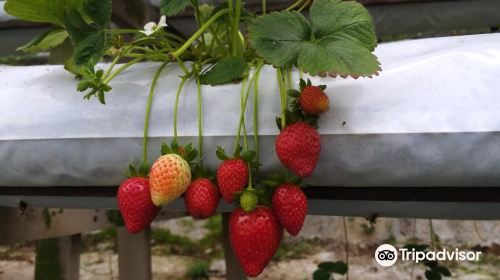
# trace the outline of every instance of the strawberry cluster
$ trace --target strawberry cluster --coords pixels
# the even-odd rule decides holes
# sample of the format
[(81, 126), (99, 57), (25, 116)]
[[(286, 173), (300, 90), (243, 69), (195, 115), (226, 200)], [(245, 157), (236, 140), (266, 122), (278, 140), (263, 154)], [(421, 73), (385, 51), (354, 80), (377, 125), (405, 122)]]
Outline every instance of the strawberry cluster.
[[(295, 175), (277, 175), (268, 180), (263, 181), (264, 189), (254, 189), (250, 186), (240, 193), (234, 191), (232, 197), (239, 196), (239, 207), (232, 212), (230, 219), (230, 237), (232, 246), (245, 273), (249, 276), (254, 277), (260, 274), (270, 261), (278, 248), (282, 238), (283, 229), (294, 237), (299, 233), (303, 225), (307, 212), (307, 198), (300, 186), (302, 179), (311, 176), (318, 162), (321, 148), (320, 136), (316, 129), (319, 115), (329, 109), (329, 101), (327, 96), (324, 92), (325, 86), (313, 86), (310, 81), (300, 80), (300, 90), (289, 90), (288, 95), (293, 98), (284, 114), (285, 120), (277, 117), (277, 123), (281, 133), (276, 137), (275, 146), (276, 154), (283, 165)], [(236, 174), (229, 176), (225, 175), (229, 178), (234, 178)], [(222, 183), (218, 176), (219, 187)]]
[(321, 148), (320, 136), (316, 129), (319, 114), (327, 111), (329, 106), (328, 98), (324, 92), (325, 86), (313, 86), (310, 81), (300, 81), (300, 90), (289, 90), (288, 94), (292, 99), (282, 118), (276, 118), (280, 132), (276, 139), (275, 146), (276, 153), (283, 166), (294, 174), (289, 176), (288, 172), (273, 177), (258, 184), (252, 183), (252, 173), (258, 173), (259, 162), (256, 158), (256, 152), (248, 149), (242, 153), (242, 147), (238, 145), (230, 158), (220, 146), (215, 153), (222, 161), (216, 172), (216, 178), (200, 165), (191, 163), (197, 156), (197, 151), (190, 145), (183, 147), (178, 145), (175, 139), (170, 147), (163, 143), (162, 154), (153, 164), (150, 170), (144, 165), (137, 171), (131, 166), (130, 177), (121, 184), (118, 193), (118, 202), (127, 230), (132, 233), (139, 232), (148, 226), (158, 213), (161, 207), (184, 195), (185, 207), (193, 218), (208, 218), (215, 213), (221, 196), (226, 203), (236, 203), (237, 206), (230, 216), (229, 229), (231, 244), (239, 261), (247, 275), (253, 277), (259, 275), (271, 260), (282, 240), (283, 229), (294, 237), (301, 231), (307, 212), (307, 198), (300, 186), (302, 179), (311, 176), (318, 162)]

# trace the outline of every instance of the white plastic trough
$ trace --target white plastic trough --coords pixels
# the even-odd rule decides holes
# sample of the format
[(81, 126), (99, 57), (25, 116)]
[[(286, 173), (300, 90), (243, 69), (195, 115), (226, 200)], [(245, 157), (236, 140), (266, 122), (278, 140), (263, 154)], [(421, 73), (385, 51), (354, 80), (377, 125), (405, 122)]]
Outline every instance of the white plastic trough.
[[(379, 45), (376, 52), (384, 68), (379, 77), (356, 79), (311, 79), (315, 83), (327, 84), (332, 109), (323, 116), (319, 124), (322, 137), (322, 154), (315, 174), (306, 183), (326, 188), (338, 186), (353, 187), (500, 187), (500, 34), (479, 35), (416, 40)], [(158, 64), (144, 63), (130, 68), (112, 82), (113, 91), (107, 95), (107, 105), (103, 106), (96, 100), (82, 100), (82, 94), (76, 91), (76, 80), (60, 66), (0, 67), (0, 187), (68, 187), (117, 186), (123, 178), (122, 172), (130, 161), (139, 162), (141, 158), (143, 122), (148, 89)], [(240, 103), (240, 85), (232, 85), (202, 87), (205, 161), (215, 169), (218, 163), (215, 154), (216, 145), (221, 145), (232, 151)], [(160, 142), (170, 141), (173, 134), (172, 113), (174, 97), (181, 72), (175, 65), (169, 65), (163, 73), (157, 87), (151, 117), (149, 155), (151, 162), (158, 156)], [(279, 114), (279, 98), (274, 68), (266, 67), (261, 75), (260, 88), (260, 131), (262, 170), (268, 173), (278, 168), (278, 162), (274, 151), (274, 139), (278, 132), (274, 117)], [(196, 85), (190, 81), (183, 92), (179, 110), (179, 131), (182, 143), (197, 142)], [(247, 110), (247, 130), (252, 131), (252, 105), (250, 101)], [(3, 196), (3, 204), (14, 204)], [(94, 202), (93, 206), (108, 205), (104, 203)]]

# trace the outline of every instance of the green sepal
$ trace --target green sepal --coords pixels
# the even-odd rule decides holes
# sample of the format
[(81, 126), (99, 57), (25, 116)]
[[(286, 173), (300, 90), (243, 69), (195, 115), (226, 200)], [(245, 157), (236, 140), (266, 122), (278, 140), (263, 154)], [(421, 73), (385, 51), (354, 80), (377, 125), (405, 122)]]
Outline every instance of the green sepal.
[(253, 161), (252, 160), (255, 158), (256, 155), (256, 152), (252, 150), (249, 150), (245, 152), (239, 157), (242, 159), (246, 162), (248, 163)]
[(216, 180), (215, 174), (213, 173), (211, 169), (207, 167), (203, 168), (200, 164), (196, 163), (195, 165), (194, 163), (192, 169), (193, 179), (202, 178), (206, 178), (213, 182), (217, 181)]
[(149, 175), (150, 166), (149, 165), (147, 162), (142, 162), (137, 169), (133, 163), (129, 163), (128, 168), (128, 170), (124, 172), (124, 174), (127, 178), (140, 177), (148, 177)]
[(277, 115), (275, 122), (276, 120), (276, 124), (278, 128), (281, 132), (282, 129), (282, 126), (281, 117), (278, 117)]
[(218, 146), (216, 151), (216, 155), (219, 159), (224, 161), (225, 160), (231, 159), (226, 155), (226, 154), (224, 149), (222, 147)]
[(163, 155), (172, 154), (176, 154), (180, 156), (189, 163), (194, 160), (197, 156), (198, 155), (198, 151), (194, 148), (193, 147), (192, 143), (190, 143), (185, 146), (181, 146), (176, 139), (173, 139), (170, 146), (164, 142), (161, 145), (161, 154)]
[(291, 89), (287, 91), (287, 95), (293, 98), (299, 98), (300, 96), (300, 92), (298, 90), (294, 89)]
[(307, 85), (305, 80), (304, 79), (300, 79), (299, 85), (300, 87), (301, 92)]
[(173, 153), (173, 152), (169, 145), (164, 142), (161, 145), (161, 155), (164, 155)]
[(138, 169), (138, 175), (142, 177), (148, 177), (150, 169), (150, 167), (148, 163), (146, 162), (142, 162)]
[(236, 148), (236, 149), (233, 155), (233, 158), (239, 158), (240, 156), (240, 154), (243, 149), (244, 148), (240, 145), (239, 144)]

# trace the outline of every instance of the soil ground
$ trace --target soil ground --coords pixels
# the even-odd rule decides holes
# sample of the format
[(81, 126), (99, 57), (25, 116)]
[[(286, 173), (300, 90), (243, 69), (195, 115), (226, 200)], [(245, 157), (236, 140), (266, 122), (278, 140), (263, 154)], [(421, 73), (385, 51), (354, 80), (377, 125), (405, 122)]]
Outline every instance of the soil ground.
[[(430, 221), (410, 219), (380, 219), (373, 225), (361, 218), (346, 218), (349, 244), (349, 279), (373, 280), (378, 279), (425, 279), (425, 266), (421, 264), (414, 265), (408, 262), (400, 262), (389, 268), (380, 267), (373, 258), (373, 253), (378, 245), (386, 243), (402, 246), (408, 243), (428, 244), (451, 250), (458, 248), (466, 250), (481, 250), (484, 256), (477, 262), (450, 262), (442, 263), (451, 271), (452, 276), (443, 279), (478, 280), (500, 280), (500, 222), (449, 221), (433, 220), (432, 224), (435, 234), (433, 240), (430, 239)], [(194, 275), (205, 272), (209, 274), (211, 280), (225, 280), (225, 266), (220, 241), (220, 216), (206, 221), (194, 221), (189, 218), (185, 218), (155, 223), (152, 231), (153, 279), (164, 280), (193, 279)], [(311, 279), (319, 263), (326, 261), (345, 261), (345, 240), (342, 217), (333, 217), (308, 216), (304, 229), (298, 237), (285, 236), (284, 241), (274, 260), (256, 280), (294, 280)], [(80, 274), (82, 280), (101, 280), (118, 279), (116, 245), (113, 237), (116, 232), (113, 228), (112, 229), (84, 234)], [(35, 242), (27, 242), (0, 248), (0, 279), (30, 280), (34, 276)], [(347, 279), (343, 275), (334, 275), (334, 279)]]

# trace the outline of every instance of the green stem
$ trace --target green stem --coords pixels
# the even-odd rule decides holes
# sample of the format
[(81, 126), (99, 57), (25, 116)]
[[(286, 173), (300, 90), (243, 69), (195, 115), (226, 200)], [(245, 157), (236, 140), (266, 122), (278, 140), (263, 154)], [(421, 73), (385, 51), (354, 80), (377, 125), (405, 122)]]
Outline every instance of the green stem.
[(122, 56), (123, 54), (124, 53), (120, 50), (119, 54), (113, 59), (112, 63), (105, 73), (104, 74), (104, 80), (111, 72)]
[(286, 91), (283, 79), (283, 69), (279, 68), (277, 70), (277, 75), (281, 104), (281, 125), (282, 131), (286, 126), (286, 113), (285, 115), (286, 107)]
[[(254, 139), (254, 144), (256, 152), (256, 161), (260, 163), (259, 148), (259, 116), (258, 95), (260, 72), (264, 64), (263, 62), (259, 62), (258, 66), (257, 66), (255, 74), (253, 98), (254, 109), (253, 113), (253, 117)], [(257, 169), (259, 168), (257, 165)]]
[(196, 75), (197, 92), (198, 104), (198, 136), (199, 140), (198, 142), (198, 146), (199, 164), (202, 169), (203, 167), (203, 137), (202, 116), (202, 104), (201, 87), (201, 83), (200, 79), (198, 75)]
[(140, 31), (136, 29), (104, 29), (105, 32), (120, 33), (139, 33)]
[(306, 0), (308, 1), (305, 1), (303, 5), (296, 11), (299, 12), (300, 12), (310, 4), (311, 0)]
[[(242, 124), (244, 120), (244, 110), (242, 109), (240, 115), (240, 117), (237, 132), (235, 142), (235, 148), (234, 146), (235, 154), (240, 142), (240, 137)], [(240, 95), (242, 99), (241, 103), (241, 107), (243, 108), (244, 99), (243, 97), (245, 93), (246, 82), (247, 82), (248, 77), (246, 74), (245, 77), (242, 82), (242, 86), (240, 91)]]
[(177, 134), (178, 136), (177, 129), (177, 120), (178, 106), (180, 94), (184, 85), (188, 78), (188, 76), (183, 76), (180, 84), (178, 87), (175, 98), (174, 111), (174, 140), (178, 141), (177, 140)]
[(104, 79), (103, 83), (106, 84), (108, 83), (117, 75), (132, 65), (138, 62), (143, 59), (143, 57), (140, 57), (136, 58), (123, 65), (113, 72), (105, 79)]
[[(202, 22), (201, 15), (202, 15), (200, 10), (199, 7), (198, 0), (192, 0), (192, 3), (195, 10), (195, 18), (198, 25), (200, 27)], [(205, 36), (203, 36), (201, 37), (202, 41), (202, 45), (205, 47), (206, 47)]]
[(266, 14), (266, 8), (267, 4), (266, 6), (266, 0), (262, 0), (262, 14)]
[(151, 109), (154, 93), (156, 86), (158, 80), (161, 73), (167, 64), (167, 62), (165, 62), (159, 67), (154, 76), (152, 82), (149, 92), (146, 108), (145, 118), (144, 123), (143, 144), (143, 161), (147, 163), (147, 155), (148, 137), (149, 125)]
[(175, 57), (179, 57), (198, 37), (202, 35), (209, 26), (214, 23), (217, 19), (223, 15), (227, 14), (229, 11), (229, 9), (223, 9), (218, 12), (213, 16), (198, 29), (181, 47), (171, 54)]
[(295, 2), (285, 10), (289, 11), (295, 8), (301, 4), (303, 0), (298, 0)]
[(241, 0), (234, 0), (236, 1), (234, 18), (233, 27), (232, 46), (233, 56), (237, 56), (238, 54), (237, 42), (239, 38), (239, 27), (241, 8)]
[(182, 60), (177, 57), (176, 58), (176, 59), (178, 63), (178, 64), (185, 74), (186, 75), (190, 75), (190, 72), (189, 71)]

